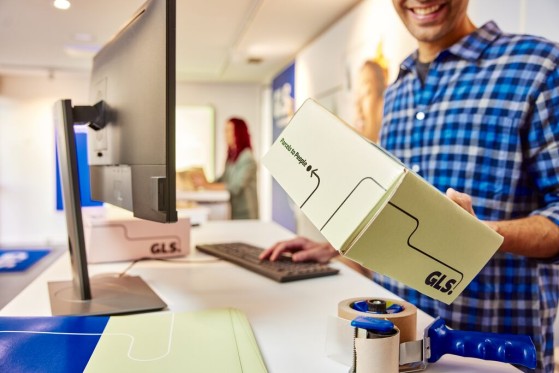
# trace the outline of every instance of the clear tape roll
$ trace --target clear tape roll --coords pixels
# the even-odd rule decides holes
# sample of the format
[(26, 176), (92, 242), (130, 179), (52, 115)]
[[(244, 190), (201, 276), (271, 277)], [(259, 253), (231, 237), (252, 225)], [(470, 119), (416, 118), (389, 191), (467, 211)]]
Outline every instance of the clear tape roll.
[(382, 298), (374, 298), (375, 299), (384, 300), (388, 306), (395, 304), (399, 305), (404, 308), (401, 312), (393, 313), (379, 314), (359, 311), (353, 308), (352, 306), (355, 302), (371, 300), (373, 298), (351, 298), (341, 301), (338, 305), (338, 317), (347, 320), (352, 320), (359, 316), (364, 316), (391, 320), (400, 331), (400, 343), (416, 340), (417, 316), (417, 308), (410, 303), (404, 301)]

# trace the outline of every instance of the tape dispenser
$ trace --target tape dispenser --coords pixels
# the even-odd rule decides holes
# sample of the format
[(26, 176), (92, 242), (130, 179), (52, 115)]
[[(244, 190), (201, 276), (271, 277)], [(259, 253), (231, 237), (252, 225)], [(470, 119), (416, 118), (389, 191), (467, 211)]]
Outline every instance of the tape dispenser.
[(349, 322), (354, 329), (353, 358), (351, 372), (359, 373), (364, 372), (412, 372), (425, 370), (429, 363), (436, 363), (444, 354), (449, 354), (520, 365), (533, 369), (536, 367), (536, 352), (534, 344), (529, 336), (452, 330), (447, 327), (443, 319), (437, 318), (424, 329), (422, 339), (400, 343), (398, 327), (389, 319), (380, 317), (382, 315), (392, 315), (403, 311), (403, 307), (397, 304), (386, 307), (386, 301), (379, 298), (352, 302), (350, 306), (361, 314)]

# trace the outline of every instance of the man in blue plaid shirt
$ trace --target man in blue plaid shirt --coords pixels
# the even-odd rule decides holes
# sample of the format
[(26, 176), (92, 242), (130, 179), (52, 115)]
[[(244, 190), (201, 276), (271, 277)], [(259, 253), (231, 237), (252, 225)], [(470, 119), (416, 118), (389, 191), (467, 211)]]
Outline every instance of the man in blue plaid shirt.
[[(559, 253), (559, 46), (539, 37), (504, 34), (492, 21), (477, 29), (466, 15), (468, 0), (393, 0), (395, 8), (407, 29), (418, 40), (418, 49), (402, 63), (399, 76), (386, 92), (381, 144), (388, 150), (450, 198), (505, 237), (503, 245), (461, 295), (450, 306), (432, 299), (386, 276), (374, 274), (375, 281), (433, 316), (441, 316), (453, 329), (529, 335), (537, 346), (537, 372), (553, 372), (553, 328), (559, 297), (559, 264), (553, 264)], [(274, 260), (282, 251), (294, 251), (293, 260), (328, 260), (337, 253), (330, 245), (297, 238), (270, 248), (261, 256)]]

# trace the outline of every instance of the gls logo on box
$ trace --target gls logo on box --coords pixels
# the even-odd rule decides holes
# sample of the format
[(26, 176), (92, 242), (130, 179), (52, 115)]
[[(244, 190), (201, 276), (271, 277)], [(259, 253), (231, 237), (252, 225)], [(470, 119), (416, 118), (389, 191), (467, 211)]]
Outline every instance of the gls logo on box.
[(425, 284), (432, 287), (440, 292), (445, 293), (452, 294), (452, 290), (453, 286), (458, 282), (454, 279), (449, 279), (445, 282), (444, 282), (448, 275), (442, 273), (438, 271), (436, 271), (429, 274), (425, 280)]
[(177, 241), (173, 241), (169, 243), (162, 242), (162, 243), (156, 242), (158, 243), (153, 243), (150, 248), (151, 253), (156, 255), (161, 254), (177, 254), (181, 252), (180, 246), (178, 242)]

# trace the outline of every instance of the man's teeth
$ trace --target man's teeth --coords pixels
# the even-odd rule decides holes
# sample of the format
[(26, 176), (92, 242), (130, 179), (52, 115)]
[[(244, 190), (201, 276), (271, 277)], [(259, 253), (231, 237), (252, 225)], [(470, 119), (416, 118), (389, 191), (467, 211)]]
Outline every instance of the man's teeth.
[(428, 15), (437, 11), (441, 8), (441, 5), (434, 5), (434, 6), (423, 8), (415, 8), (413, 9), (414, 13), (423, 16)]

